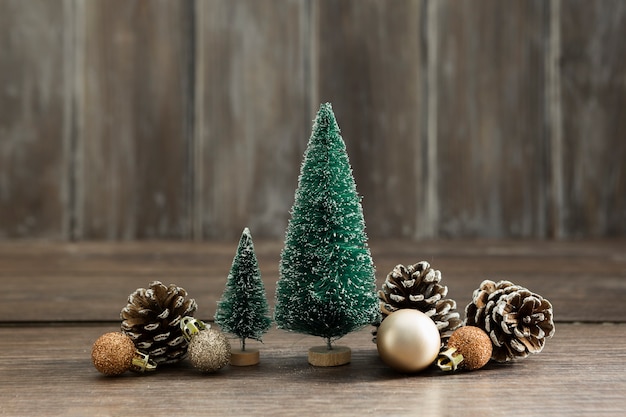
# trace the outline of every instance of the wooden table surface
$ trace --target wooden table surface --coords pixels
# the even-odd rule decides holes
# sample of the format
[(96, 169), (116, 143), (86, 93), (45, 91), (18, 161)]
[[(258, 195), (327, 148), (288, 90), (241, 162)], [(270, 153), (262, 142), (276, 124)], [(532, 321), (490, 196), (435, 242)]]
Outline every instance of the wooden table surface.
[[(379, 359), (368, 328), (346, 336), (337, 343), (350, 346), (354, 355), (350, 365), (333, 368), (316, 368), (307, 364), (306, 354), (308, 347), (324, 343), (321, 339), (272, 329), (257, 346), (261, 349), (262, 363), (250, 368), (227, 367), (214, 374), (200, 374), (186, 361), (148, 375), (125, 374), (115, 378), (102, 377), (90, 363), (91, 343), (104, 332), (119, 330), (119, 313), (130, 293), (156, 279), (184, 287), (199, 304), (197, 317), (210, 321), (223, 288), (237, 242), (154, 242), (108, 243), (0, 242), (0, 409), (0, 415), (20, 416), (51, 415), (75, 416), (268, 415), (429, 415), (436, 416), (587, 415), (626, 415), (626, 240), (614, 240), (563, 242), (529, 241), (440, 241), (430, 242), (376, 241), (370, 243), (380, 285), (395, 263), (408, 264), (427, 259), (441, 274), (461, 312), (482, 279), (508, 279), (548, 298), (553, 304), (557, 331), (541, 353), (511, 364), (492, 364), (474, 373), (444, 374), (434, 369), (413, 375), (402, 375), (388, 368)], [(254, 241), (271, 305), (276, 281), (281, 242)]]

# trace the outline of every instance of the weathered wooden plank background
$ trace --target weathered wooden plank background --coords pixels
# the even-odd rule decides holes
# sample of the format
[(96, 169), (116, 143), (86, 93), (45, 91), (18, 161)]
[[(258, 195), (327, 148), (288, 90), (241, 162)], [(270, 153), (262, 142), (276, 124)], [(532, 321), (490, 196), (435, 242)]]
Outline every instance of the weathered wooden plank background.
[(626, 1), (591, 2), (575, 0), (492, 1), (370, 0), (164, 1), (0, 0), (0, 238), (109, 239), (175, 238), (188, 239), (237, 238), (245, 225), (258, 237), (283, 237), (301, 160), (319, 102), (332, 101), (350, 156), (371, 237), (585, 237), (626, 235), (626, 117)]
[(189, 70), (193, 52), (188, 44), (192, 16), (185, 3), (164, 1), (136, 3), (116, 0), (112, 2), (91, 1), (85, 2), (80, 15), (82, 50), (78, 51), (85, 80), (77, 91), (84, 92), (78, 113), (80, 130), (77, 151), (80, 164), (78, 183), (80, 197), (76, 202), (76, 231), (80, 237), (99, 238), (128, 238), (184, 236), (189, 234), (189, 163), (188, 138), (192, 131), (187, 115), (193, 110), (191, 74)]

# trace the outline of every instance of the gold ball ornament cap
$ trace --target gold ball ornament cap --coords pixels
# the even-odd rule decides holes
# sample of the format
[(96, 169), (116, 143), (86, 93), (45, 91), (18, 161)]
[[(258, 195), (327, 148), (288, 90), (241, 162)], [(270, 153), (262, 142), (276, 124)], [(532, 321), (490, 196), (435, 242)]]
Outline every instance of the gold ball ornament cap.
[(410, 373), (418, 372), (425, 369), (435, 361), (439, 352), (441, 344), (440, 334), (433, 320), (422, 312), (412, 309), (400, 309), (387, 316), (380, 324), (377, 335), (377, 348), (382, 361), (399, 372)]
[(186, 316), (181, 319), (179, 325), (181, 330), (184, 338), (188, 342), (196, 335), (203, 330), (210, 329), (211, 325), (204, 322), (191, 316)]
[(157, 368), (155, 363), (150, 360), (148, 356), (137, 351), (133, 342), (128, 336), (118, 332), (110, 332), (102, 335), (94, 342), (91, 354), (91, 358), (95, 368), (100, 372), (108, 376), (115, 376), (120, 375), (128, 370), (136, 372), (152, 371)]

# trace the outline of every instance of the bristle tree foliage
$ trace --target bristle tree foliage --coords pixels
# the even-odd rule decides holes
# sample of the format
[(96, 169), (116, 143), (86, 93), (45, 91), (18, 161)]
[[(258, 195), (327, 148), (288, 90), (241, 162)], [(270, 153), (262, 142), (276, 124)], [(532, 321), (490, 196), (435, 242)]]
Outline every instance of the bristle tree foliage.
[(268, 331), (271, 325), (271, 319), (265, 291), (250, 231), (246, 227), (241, 236), (235, 256), (228, 276), (225, 290), (218, 304), (215, 321), (223, 331), (233, 334), (239, 337), (241, 341), (241, 350), (245, 352), (245, 343), (247, 338), (261, 341), (262, 335)]
[(376, 293), (375, 270), (368, 245), (362, 208), (343, 139), (330, 104), (326, 103), (320, 106), (304, 156), (280, 262), (276, 294), (275, 322), (279, 328), (326, 338), (327, 348), (332, 349), (332, 342), (352, 331), (377, 321), (380, 315)]

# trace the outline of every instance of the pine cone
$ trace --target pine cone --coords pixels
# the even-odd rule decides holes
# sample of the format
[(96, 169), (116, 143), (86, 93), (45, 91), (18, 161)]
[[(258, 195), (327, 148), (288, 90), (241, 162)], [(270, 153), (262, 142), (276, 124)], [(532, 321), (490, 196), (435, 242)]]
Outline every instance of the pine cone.
[(493, 344), (492, 360), (503, 362), (527, 357), (531, 353), (537, 353), (542, 350), (546, 339), (554, 335), (553, 309), (549, 301), (523, 287), (516, 285), (509, 281), (501, 281), (497, 283), (486, 279), (473, 294), (473, 301), (467, 304), (465, 324), (480, 327), (490, 336)]
[(121, 312), (121, 330), (132, 339), (138, 350), (149, 355), (157, 363), (174, 363), (186, 357), (188, 343), (185, 339), (179, 326), (180, 320), (186, 316), (192, 316), (198, 306), (194, 299), (186, 299), (187, 291), (171, 283), (168, 288), (159, 281), (150, 282), (148, 289), (140, 288), (130, 295), (128, 299), (128, 304)]
[[(398, 265), (387, 275), (386, 280), (378, 294), (380, 301), (380, 308), (383, 320), (390, 314), (399, 309), (415, 309), (424, 313), (434, 321), (442, 337), (447, 338), (457, 328), (461, 325), (460, 314), (456, 311), (456, 302), (451, 299), (445, 299), (449, 288), (440, 284), (441, 274), (439, 270), (433, 270), (428, 262), (422, 261), (410, 266)], [(375, 342), (376, 329), (373, 333)]]

